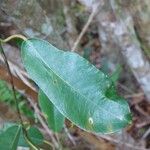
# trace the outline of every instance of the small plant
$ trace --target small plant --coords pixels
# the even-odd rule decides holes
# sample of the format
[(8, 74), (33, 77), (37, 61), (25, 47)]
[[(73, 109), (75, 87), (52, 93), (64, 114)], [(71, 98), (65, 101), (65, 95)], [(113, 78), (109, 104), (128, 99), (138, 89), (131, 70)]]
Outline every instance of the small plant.
[[(39, 39), (31, 38), (33, 39), (26, 39), (25, 37), (18, 35), (14, 35), (5, 40), (1, 40), (1, 44), (5, 43), (13, 39), (18, 39), (18, 38), (22, 40), (20, 47), (21, 47), (21, 55), (24, 66), (32, 80), (38, 85), (40, 89), (39, 94), (39, 104), (44, 115), (46, 119), (48, 125), (54, 132), (58, 132), (62, 129), (64, 122), (64, 118), (68, 119), (80, 128), (86, 131), (96, 133), (101, 133), (105, 134), (112, 133), (119, 131), (126, 126), (131, 123), (131, 115), (129, 107), (127, 102), (122, 97), (118, 96), (115, 88), (114, 77), (113, 79), (99, 70), (85, 59), (75, 53), (67, 51), (63, 51), (56, 48), (46, 41)], [(18, 133), (15, 140), (13, 149), (16, 149), (19, 139), (20, 130), (22, 129), (24, 137), (27, 142), (32, 148), (36, 149), (36, 145), (32, 140), (25, 128), (22, 119), (21, 121), (21, 125), (15, 126), (14, 129), (18, 128), (17, 129)], [(5, 54), (1, 45), (1, 51), (5, 57)], [(2, 143), (0, 138), (0, 148), (6, 141)], [(7, 129), (11, 128), (12, 130), (12, 125)], [(8, 134), (8, 130), (5, 134)]]

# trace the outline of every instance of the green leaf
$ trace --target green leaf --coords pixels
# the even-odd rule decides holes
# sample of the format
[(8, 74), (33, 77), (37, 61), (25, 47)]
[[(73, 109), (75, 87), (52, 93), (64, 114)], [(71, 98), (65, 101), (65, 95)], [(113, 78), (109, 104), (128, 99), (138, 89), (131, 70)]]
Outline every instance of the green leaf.
[(106, 75), (91, 64), (86, 60), (77, 54), (70, 52), (64, 52), (56, 48), (49, 43), (45, 41), (38, 39), (30, 39), (23, 42), (21, 49), (22, 57), (24, 65), (26, 69), (30, 76), (33, 80), (42, 90), (61, 113), (75, 124), (81, 128), (88, 131), (99, 133), (111, 133), (117, 131), (119, 131), (130, 123), (131, 123), (131, 116), (128, 104), (124, 99), (116, 95), (115, 88), (112, 81)]
[(0, 136), (0, 149), (3, 150), (16, 150), (17, 148), (20, 135), (21, 127), (20, 125), (14, 125), (10, 126), (10, 125), (6, 127), (5, 126), (4, 130), (1, 131)]
[(24, 40), (19, 38), (16, 38), (13, 40), (20, 49), (21, 47), (21, 46)]
[(28, 132), (28, 135), (33, 143), (39, 145), (41, 145), (43, 142), (44, 138), (42, 134), (37, 128), (33, 127), (31, 127)]
[(61, 131), (62, 127), (63, 128), (64, 121), (64, 117), (57, 109), (53, 104), (43, 92), (41, 89), (39, 92), (39, 104), (41, 109), (44, 114), (48, 124), (49, 128), (51, 128), (54, 132), (58, 132)]
[[(27, 130), (28, 136), (32, 142), (36, 145), (42, 145), (44, 140), (44, 138), (42, 134), (37, 128), (33, 127), (32, 127)], [(28, 147), (28, 145), (24, 138), (23, 133), (23, 131), (21, 131), (21, 135), (19, 141), (19, 145), (18, 143), (19, 146)]]
[(0, 129), (0, 133), (5, 132), (8, 128), (18, 124), (14, 123), (15, 122), (7, 122), (5, 123), (4, 123)]
[[(4, 102), (15, 110), (16, 110), (16, 105), (14, 100), (14, 96), (12, 92), (12, 89), (8, 86), (6, 82), (2, 80), (0, 80), (0, 103), (1, 101)], [(27, 101), (20, 93), (16, 91), (16, 96), (18, 100), (19, 106), (19, 108), (21, 112), (22, 113), (28, 117), (33, 118), (34, 118), (34, 114), (32, 109), (28, 107), (27, 102)]]
[(111, 81), (112, 80), (115, 84), (119, 78), (122, 71), (122, 69), (121, 65), (117, 65), (116, 69), (112, 74), (110, 77)]

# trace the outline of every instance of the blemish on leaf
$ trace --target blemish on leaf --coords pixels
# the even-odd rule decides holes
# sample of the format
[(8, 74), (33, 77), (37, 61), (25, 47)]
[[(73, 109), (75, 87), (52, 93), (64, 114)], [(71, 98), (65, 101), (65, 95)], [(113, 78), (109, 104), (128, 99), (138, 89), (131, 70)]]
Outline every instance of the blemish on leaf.
[(90, 116), (88, 120), (89, 124), (93, 125), (93, 123), (94, 123), (92, 118)]
[(92, 132), (93, 128), (94, 122), (92, 117), (89, 117), (87, 121), (86, 128), (87, 130), (91, 130)]
[(107, 129), (109, 133), (112, 133), (113, 132), (113, 128), (111, 124), (108, 124)]
[(44, 113), (43, 114), (45, 119), (48, 119), (48, 115)]

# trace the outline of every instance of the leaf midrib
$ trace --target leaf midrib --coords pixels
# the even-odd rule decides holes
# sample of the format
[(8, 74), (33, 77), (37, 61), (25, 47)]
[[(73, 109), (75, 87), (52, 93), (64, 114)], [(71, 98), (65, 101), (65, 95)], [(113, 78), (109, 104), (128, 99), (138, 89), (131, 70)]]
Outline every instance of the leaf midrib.
[[(79, 90), (74, 89), (71, 85), (62, 78), (60, 78), (62, 77), (58, 75), (60, 74), (58, 74), (54, 71), (52, 69), (44, 60), (41, 56), (39, 52), (35, 49), (32, 43), (33, 42), (28, 41), (27, 44), (30, 43), (34, 50), (38, 55), (39, 57), (46, 66), (59, 78), (65, 83), (75, 92), (78, 94), (78, 92), (80, 96), (81, 94), (81, 98), (82, 96), (85, 100), (86, 103), (86, 100), (93, 104), (94, 106), (98, 106), (96, 104), (92, 102), (89, 98), (87, 98), (82, 94), (77, 91)], [(100, 108), (100, 109), (106, 111), (104, 112), (108, 113), (115, 118), (117, 118), (117, 119), (122, 121), (122, 119), (121, 119), (118, 117), (117, 117), (107, 110), (106, 110), (101, 107)], [(113, 101), (111, 101), (117, 104), (118, 105), (123, 106), (121, 105), (120, 104)], [(127, 122), (128, 122), (125, 118), (124, 120)], [(102, 94), (105, 98), (105, 94), (104, 96), (102, 92)], [(46, 70), (48, 73), (47, 69)], [(91, 115), (90, 117), (92, 117)]]

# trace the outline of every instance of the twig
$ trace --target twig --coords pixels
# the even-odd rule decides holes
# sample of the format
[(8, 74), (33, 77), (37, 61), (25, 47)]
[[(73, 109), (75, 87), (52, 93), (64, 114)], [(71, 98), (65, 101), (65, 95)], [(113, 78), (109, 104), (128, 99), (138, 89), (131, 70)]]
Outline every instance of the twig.
[(53, 144), (48, 141), (44, 140), (44, 143), (50, 146), (50, 148), (51, 146), (53, 150), (55, 149), (53, 145)]
[(98, 4), (95, 8), (94, 10), (93, 8), (93, 10), (89, 17), (87, 22), (83, 28), (79, 36), (76, 40), (73, 46), (71, 51), (76, 51), (76, 49), (81, 40), (83, 36), (87, 30), (92, 21), (96, 15), (98, 11), (99, 7), (99, 6)]
[(64, 130), (66, 133), (69, 139), (73, 145), (76, 145), (76, 142), (75, 141), (69, 132), (65, 124), (64, 125)]
[(10, 68), (8, 63), (7, 58), (0, 42), (0, 51), (2, 54), (2, 56), (6, 65), (8, 73), (10, 77), (10, 82), (13, 94), (16, 106), (16, 108), (20, 122), (21, 122), (22, 125), (23, 123), (23, 122), (19, 108), (18, 99), (17, 101), (16, 93), (13, 80), (13, 76), (12, 76)]
[(58, 137), (58, 133), (54, 133), (55, 136), (58, 142), (59, 146), (59, 150), (62, 150), (62, 147), (59, 136)]
[(96, 135), (99, 137), (112, 142), (118, 144), (124, 144), (126, 147), (131, 148), (137, 150), (150, 150), (150, 149), (147, 149), (142, 147), (138, 147), (128, 143), (123, 142), (119, 140), (113, 138), (109, 136), (103, 135)]
[[(10, 67), (11, 72), (14, 76), (18, 77), (28, 86), (33, 90), (36, 91), (36, 90), (27, 79), (29, 78), (28, 74), (24, 71), (22, 70), (17, 66), (11, 62), (12, 61), (7, 60)], [(3, 58), (0, 54), (0, 59), (3, 63)]]
[(140, 128), (144, 128), (142, 127), (146, 126), (150, 124), (150, 120), (144, 120), (146, 121), (136, 124), (135, 126), (140, 129)]
[(133, 94), (135, 92), (133, 91), (124, 85), (118, 82), (118, 86), (119, 86), (125, 91), (131, 94)]
[(143, 140), (147, 138), (150, 134), (150, 128), (148, 128), (148, 129), (144, 134), (142, 137)]
[(146, 112), (140, 107), (139, 107), (138, 103), (135, 107), (135, 108), (138, 112), (144, 116), (149, 117), (149, 114)]
[[(28, 134), (26, 130), (26, 127), (24, 125), (23, 120), (21, 116), (21, 111), (20, 113), (19, 105), (16, 95), (16, 91), (14, 86), (13, 77), (8, 63), (7, 58), (4, 51), (2, 46), (1, 43), (3, 41), (0, 41), (0, 52), (1, 52), (4, 59), (4, 61), (6, 65), (8, 72), (8, 73), (10, 77), (10, 82), (12, 89), (13, 94), (15, 102), (15, 104), (18, 116), (23, 130), (24, 136), (24, 137), (27, 142), (34, 150), (38, 150), (38, 149), (32, 142), (28, 136)], [(6, 42), (10, 40), (10, 38), (9, 38), (5, 40), (7, 41)]]
[(144, 96), (144, 93), (134, 93), (136, 94), (126, 95), (125, 94), (125, 98), (130, 98), (137, 97)]
[(59, 145), (53, 135), (52, 132), (51, 132), (43, 119), (40, 114), (41, 114), (41, 113), (38, 107), (37, 108), (37, 103), (35, 103), (30, 99), (28, 99), (28, 100), (33, 108), (36, 114), (39, 121), (48, 134), (54, 144), (57, 149), (59, 148)]

